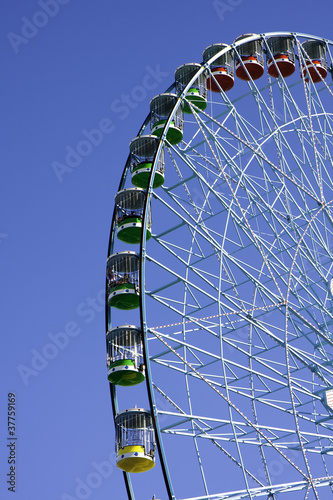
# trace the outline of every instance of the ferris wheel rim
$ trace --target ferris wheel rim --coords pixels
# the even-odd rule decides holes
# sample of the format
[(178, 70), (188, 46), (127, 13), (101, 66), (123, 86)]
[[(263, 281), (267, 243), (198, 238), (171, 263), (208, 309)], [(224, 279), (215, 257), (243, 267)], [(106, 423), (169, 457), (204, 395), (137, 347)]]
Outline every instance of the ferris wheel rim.
[[(223, 50), (211, 58), (210, 62), (200, 65), (198, 72), (188, 84), (181, 95), (178, 98), (177, 102), (164, 127), (162, 135), (160, 138), (159, 145), (153, 163), (148, 184), (146, 202), (144, 210), (144, 224), (142, 230), (140, 246), (140, 286), (141, 290), (145, 290), (145, 271), (146, 249), (146, 226), (147, 222), (146, 211), (153, 195), (152, 183), (158, 160), (159, 154), (163, 145), (166, 140), (166, 134), (176, 111), (186, 96), (186, 92), (195, 80), (199, 73), (203, 73), (208, 65), (216, 59), (222, 54), (249, 41), (266, 38), (270, 36), (284, 36), (288, 35), (293, 36), (295, 40), (299, 37), (309, 38), (322, 41), (330, 45), (333, 45), (331, 41), (310, 35), (297, 33), (281, 32), (273, 32), (260, 35), (252, 35), (244, 40), (239, 41), (222, 49)], [(147, 327), (145, 301), (144, 294), (141, 294), (140, 307), (141, 324), (145, 330)], [(151, 411), (153, 418), (157, 422), (158, 418), (156, 406), (152, 400), (150, 411)], [(153, 389), (151, 377), (149, 370), (150, 369), (149, 354), (147, 360), (148, 367), (147, 382), (150, 380), (149, 385), (153, 394)], [(215, 494), (210, 496), (196, 497), (197, 498), (213, 499), (217, 495)], [(175, 498), (171, 489), (169, 492), (169, 498)], [(272, 132), (272, 136), (278, 133), (278, 129)], [(128, 168), (128, 162), (127, 162), (124, 173)], [(281, 129), (287, 125), (288, 124), (282, 124)], [(148, 353), (148, 343), (145, 348)], [(301, 119), (299, 116), (294, 121)], [(318, 209), (320, 211), (324, 208), (322, 207)], [(266, 137), (265, 142), (269, 139)], [(147, 118), (145, 124), (149, 117), (149, 114)], [(250, 158), (249, 162), (253, 161)], [(225, 498), (221, 496), (220, 498)]]

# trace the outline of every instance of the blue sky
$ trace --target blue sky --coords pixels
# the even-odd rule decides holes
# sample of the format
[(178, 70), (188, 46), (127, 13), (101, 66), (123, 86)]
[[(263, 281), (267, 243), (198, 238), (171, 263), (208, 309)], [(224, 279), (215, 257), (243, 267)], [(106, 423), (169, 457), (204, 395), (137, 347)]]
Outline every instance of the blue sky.
[[(315, 9), (311, 1), (293, 2), (283, 0), (271, 6), (261, 0), (188, 1), (161, 3), (155, 1), (59, 0), (3, 0), (0, 24), (2, 72), (1, 84), (2, 152), (0, 195), (0, 276), (2, 304), (0, 318), (3, 343), (1, 351), (0, 434), (0, 496), (5, 499), (13, 497), (6, 484), (8, 469), (7, 393), (16, 393), (16, 500), (65, 500), (69, 498), (126, 499), (122, 476), (114, 464), (114, 431), (105, 365), (104, 287), (106, 255), (114, 198), (128, 153), (129, 143), (136, 135), (149, 110), (149, 100), (173, 83), (174, 69), (187, 62), (201, 62), (203, 49), (214, 42), (231, 43), (238, 35), (249, 32), (261, 33), (279, 30), (313, 34), (332, 39), (332, 1), (325, 0)], [(138, 494), (138, 500), (149, 500)]]

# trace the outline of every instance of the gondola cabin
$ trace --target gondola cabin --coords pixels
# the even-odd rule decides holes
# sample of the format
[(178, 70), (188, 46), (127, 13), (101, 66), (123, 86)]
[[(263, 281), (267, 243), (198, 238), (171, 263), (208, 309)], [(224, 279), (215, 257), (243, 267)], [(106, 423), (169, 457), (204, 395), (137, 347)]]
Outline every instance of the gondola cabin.
[[(215, 92), (219, 92), (223, 91), (226, 92), (234, 86), (234, 59), (231, 51), (229, 50), (217, 58), (211, 63), (209, 75), (207, 78), (206, 82), (208, 90)], [(228, 45), (221, 43), (208, 46), (203, 53), (203, 60), (205, 64), (214, 56), (228, 47)]]
[(151, 469), (155, 466), (155, 447), (156, 449), (154, 430), (150, 413), (146, 410), (138, 408), (134, 408), (123, 411), (117, 414), (115, 419), (116, 433), (116, 441), (117, 467), (126, 472), (135, 473), (145, 472)]
[[(147, 189), (154, 159), (160, 142), (158, 137), (154, 135), (143, 135), (135, 138), (131, 141), (130, 146), (131, 178), (133, 185), (140, 188)], [(163, 185), (164, 181), (165, 162), (164, 157), (164, 148), (162, 147), (158, 158), (153, 181), (153, 189)]]
[[(264, 67), (263, 44), (262, 39), (257, 39), (242, 44), (236, 47), (238, 54), (236, 57), (236, 76), (242, 80), (248, 81), (251, 80), (256, 80), (264, 74)], [(244, 34), (235, 39), (235, 43), (254, 35), (252, 34)]]
[(107, 332), (107, 359), (108, 379), (110, 383), (122, 386), (131, 386), (139, 384), (145, 379), (145, 375), (143, 355), (143, 342), (141, 330), (134, 326), (128, 325), (115, 327)]
[(326, 50), (325, 43), (318, 40), (308, 40), (302, 44), (303, 53), (305, 62), (304, 61), (305, 66), (302, 72), (303, 76), (307, 82), (309, 80), (309, 75), (313, 83), (318, 83), (327, 76), (327, 65)]
[[(143, 215), (146, 197), (146, 191), (138, 188), (131, 188), (122, 190), (117, 193), (115, 198), (116, 212), (117, 238), (124, 242), (131, 244), (136, 244), (140, 243), (143, 223)], [(151, 212), (150, 207), (148, 207), (147, 218), (146, 239), (148, 240), (151, 236)]]
[[(150, 123), (152, 134), (158, 137), (161, 137), (167, 121), (178, 102), (178, 98), (176, 94), (166, 93), (155, 96), (151, 101), (150, 106), (151, 119)], [(167, 141), (172, 145), (178, 144), (183, 138), (183, 104), (181, 102), (175, 112), (168, 128), (166, 136)]]
[[(186, 100), (183, 109), (184, 113), (193, 113), (190, 105), (186, 103), (186, 101), (190, 102), (197, 108), (196, 111), (205, 109), (207, 105), (207, 96), (206, 79), (204, 74), (202, 71), (196, 78), (196, 75), (201, 68), (201, 64), (194, 63), (190, 64), (185, 64), (176, 69), (175, 74), (176, 93), (180, 96), (189, 83), (190, 87), (186, 93)], [(194, 77), (196, 79), (190, 84)]]
[(277, 78), (281, 75), (281, 76), (285, 78), (293, 74), (295, 70), (295, 60), (294, 43), (293, 38), (285, 36), (286, 37), (272, 37), (267, 40), (267, 44), (268, 48), (267, 53), (267, 70), (270, 76)]
[(130, 251), (125, 252), (119, 252), (110, 256), (107, 261), (107, 278), (108, 300), (109, 305), (116, 308), (126, 310), (134, 309), (138, 307), (140, 302), (139, 283), (139, 257), (137, 253)]

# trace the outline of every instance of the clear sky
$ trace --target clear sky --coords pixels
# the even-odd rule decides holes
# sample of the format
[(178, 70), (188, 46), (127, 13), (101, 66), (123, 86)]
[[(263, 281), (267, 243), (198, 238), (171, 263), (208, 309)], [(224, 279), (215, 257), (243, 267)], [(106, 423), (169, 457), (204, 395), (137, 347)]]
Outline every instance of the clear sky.
[[(114, 432), (105, 362), (104, 287), (106, 255), (114, 198), (128, 153), (129, 142), (135, 137), (149, 110), (149, 101), (155, 95), (164, 91), (173, 81), (174, 69), (187, 62), (201, 62), (203, 49), (214, 42), (230, 43), (242, 33), (261, 33), (280, 30), (312, 34), (332, 39), (332, 1), (328, 0), (316, 3), (310, 0), (269, 2), (260, 0), (237, 0), (213, 1), (185, 0), (168, 2), (125, 0), (121, 2), (104, 0), (2, 0), (0, 25), (1, 35), (1, 124), (0, 241), (1, 333), (2, 345), (0, 357), (0, 498), (20, 500), (62, 500), (86, 498), (93, 500), (126, 500), (126, 494), (121, 474), (114, 465)], [(8, 458), (7, 393), (14, 393), (16, 400), (16, 495), (7, 490)], [(139, 495), (137, 500), (150, 500)]]

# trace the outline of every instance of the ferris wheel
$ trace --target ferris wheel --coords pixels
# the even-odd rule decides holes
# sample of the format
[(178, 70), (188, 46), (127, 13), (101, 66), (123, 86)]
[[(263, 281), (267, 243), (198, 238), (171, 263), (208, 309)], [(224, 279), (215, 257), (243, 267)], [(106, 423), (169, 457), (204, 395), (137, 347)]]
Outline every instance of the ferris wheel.
[[(269, 498), (304, 499), (329, 499), (333, 492), (333, 118), (332, 42), (315, 36), (295, 33), (276, 32), (258, 35), (243, 35), (230, 44), (213, 44), (204, 50), (202, 63), (185, 64), (175, 70), (175, 83), (150, 101), (150, 111), (137, 136), (130, 141), (129, 154), (115, 200), (108, 253), (106, 290), (107, 364), (116, 433), (117, 466), (123, 471), (129, 500), (151, 498), (150, 479), (158, 468), (165, 486), (166, 498), (206, 500)], [(135, 482), (145, 475), (145, 490), (136, 491)]]

